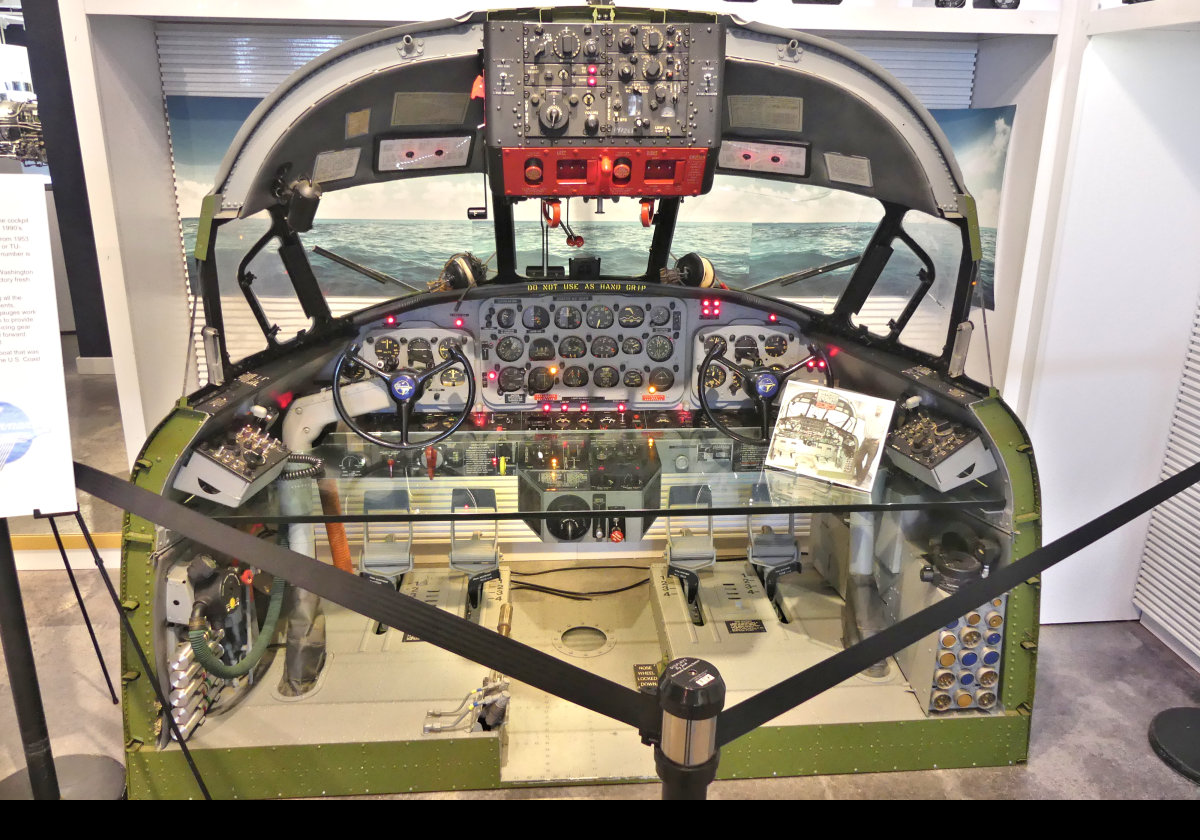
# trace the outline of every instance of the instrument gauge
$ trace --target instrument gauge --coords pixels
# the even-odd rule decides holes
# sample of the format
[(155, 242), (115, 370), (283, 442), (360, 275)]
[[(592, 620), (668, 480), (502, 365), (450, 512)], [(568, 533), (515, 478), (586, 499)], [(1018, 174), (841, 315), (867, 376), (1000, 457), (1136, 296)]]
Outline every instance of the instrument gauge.
[(587, 312), (586, 321), (588, 327), (594, 329), (606, 329), (612, 326), (614, 319), (613, 311), (607, 306), (600, 305), (591, 307)]
[(623, 380), (624, 387), (635, 388), (639, 388), (643, 385), (644, 379), (642, 372), (639, 370), (630, 370), (625, 373)]
[(583, 357), (587, 351), (587, 345), (582, 338), (575, 336), (569, 336), (561, 341), (559, 347), (559, 355), (565, 358), (570, 359)]
[(582, 316), (579, 309), (572, 306), (560, 306), (555, 313), (554, 321), (556, 326), (561, 329), (574, 329), (579, 328), (582, 324)]
[(622, 327), (631, 328), (641, 326), (644, 321), (644, 313), (641, 307), (628, 305), (621, 308), (618, 318), (618, 322)]
[(505, 329), (513, 328), (516, 318), (514, 309), (508, 308), (500, 310), (497, 316), (497, 322), (499, 327)]
[(670, 321), (670, 312), (667, 307), (660, 306), (655, 308), (651, 311), (650, 318), (650, 322), (652, 326), (664, 326)]
[(674, 384), (675, 379), (674, 375), (669, 369), (662, 367), (658, 367), (651, 371), (649, 377), (649, 385), (659, 393), (668, 391)]
[(533, 340), (529, 345), (528, 353), (530, 361), (541, 361), (553, 359), (555, 355), (555, 348), (553, 343), (549, 339), (541, 338)]
[(614, 368), (610, 366), (603, 366), (595, 370), (593, 377), (594, 384), (599, 388), (609, 388), (613, 387), (618, 383), (619, 379), (618, 371)]
[(410, 367), (419, 370), (423, 370), (433, 365), (433, 351), (430, 342), (424, 339), (417, 338), (410, 341), (408, 347), (408, 362)]
[(462, 340), (454, 338), (445, 338), (438, 344), (438, 350), (440, 357), (443, 361), (451, 359), (451, 355), (450, 351), (452, 347), (458, 349), (461, 353), (463, 346)]
[(705, 374), (704, 381), (705, 388), (714, 389), (718, 388), (726, 381), (726, 371), (721, 365), (715, 364), (710, 364)]
[(752, 336), (742, 336), (736, 339), (734, 347), (734, 362), (748, 359), (753, 361), (757, 364), (759, 360), (759, 352), (756, 339)]
[(549, 392), (554, 386), (554, 378), (547, 367), (539, 366), (530, 370), (528, 377), (528, 389), (530, 393), (537, 394)]
[(385, 337), (378, 340), (375, 344), (375, 354), (384, 370), (390, 372), (395, 370), (399, 367), (400, 347), (399, 343), (394, 339), (389, 337)]
[(727, 341), (719, 335), (713, 334), (705, 338), (703, 346), (705, 356), (716, 346), (718, 349), (718, 354), (724, 354), (727, 348)]
[(524, 372), (521, 368), (511, 367), (505, 367), (500, 372), (498, 378), (498, 389), (500, 393), (519, 391), (523, 389), (524, 383)]
[(466, 380), (465, 373), (459, 368), (450, 368), (442, 372), (440, 379), (441, 384), (448, 387), (453, 387), (464, 384)]
[(625, 339), (620, 346), (623, 353), (630, 355), (641, 354), (643, 347), (641, 340), (637, 338), (630, 337)]
[(767, 338), (764, 343), (764, 349), (767, 356), (772, 357), (778, 357), (786, 353), (788, 344), (787, 339), (779, 335), (774, 335)]
[(546, 328), (550, 323), (550, 319), (549, 312), (544, 308), (540, 306), (532, 306), (525, 309), (522, 315), (522, 324), (526, 329), (535, 330), (541, 330)]
[(662, 362), (670, 358), (673, 352), (674, 348), (672, 340), (665, 336), (657, 335), (650, 338), (647, 344), (647, 350), (648, 354), (653, 361)]
[(524, 345), (520, 339), (513, 336), (509, 336), (501, 340), (496, 347), (496, 354), (502, 360), (508, 362), (516, 361), (524, 353)]
[(565, 386), (573, 388), (578, 388), (586, 386), (588, 379), (588, 373), (586, 369), (580, 366), (572, 366), (567, 368), (563, 371), (562, 380)]
[(591, 345), (591, 352), (594, 357), (599, 358), (611, 358), (618, 354), (618, 346), (616, 340), (607, 336), (602, 336), (595, 339)]
[(343, 381), (351, 382), (360, 381), (364, 377), (366, 370), (363, 366), (348, 359), (344, 365), (343, 363), (341, 377)]

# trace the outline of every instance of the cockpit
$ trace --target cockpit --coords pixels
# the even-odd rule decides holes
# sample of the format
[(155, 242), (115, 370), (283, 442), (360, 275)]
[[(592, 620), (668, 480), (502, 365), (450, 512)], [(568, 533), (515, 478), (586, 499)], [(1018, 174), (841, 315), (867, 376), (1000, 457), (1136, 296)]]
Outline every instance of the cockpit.
[[(1036, 483), (1026, 435), (996, 392), (966, 372), (981, 351), (980, 233), (974, 202), (943, 132), (916, 98), (873, 62), (825, 39), (705, 13), (590, 8), (505, 10), (383, 30), (346, 42), (295, 73), (249, 115), (228, 152), (189, 239), (208, 381), (150, 437), (136, 482), (198, 511), (634, 688), (656, 682), (664, 662), (692, 655), (719, 664), (733, 696), (745, 697), (870, 636), (1037, 546), (1037, 526), (1014, 527), (1036, 509)], [(638, 733), (307, 592), (255, 573), (254, 558), (224, 556), (132, 521), (124, 555), (127, 590), (150, 592), (154, 607), (139, 617), (175, 707), (154, 714), (148, 693), (126, 718), (142, 749), (129, 766), (139, 795), (162, 795), (186, 785), (177, 742), (213, 756), (269, 748), (299, 759), (317, 745), (359, 749), (355, 789), (459, 785), (452, 771), (427, 769), (461, 751), (463, 786), (652, 777)], [(1020, 642), (1036, 629), (1036, 591), (1013, 591), (771, 723), (783, 754), (759, 761), (754, 740), (726, 748), (734, 773), (803, 772), (792, 750), (833, 737), (865, 769), (877, 743), (913, 735), (934, 763), (970, 733), (1002, 733), (1016, 756), (1026, 744), (1033, 661)], [(362, 208), (386, 197), (398, 210), (447, 205), (460, 221), (396, 226), (364, 219)], [(855, 220), (815, 225), (814, 206), (833, 201)], [(326, 783), (295, 774), (278, 782), (287, 793), (319, 792)], [(426, 756), (403, 771), (391, 766), (390, 748)]]

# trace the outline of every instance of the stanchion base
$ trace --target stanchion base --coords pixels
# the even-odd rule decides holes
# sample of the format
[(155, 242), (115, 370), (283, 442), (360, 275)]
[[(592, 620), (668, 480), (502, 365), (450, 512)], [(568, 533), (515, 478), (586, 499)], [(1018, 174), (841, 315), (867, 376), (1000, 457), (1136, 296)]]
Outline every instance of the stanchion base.
[(1183, 707), (1166, 710), (1156, 715), (1149, 728), (1148, 734), (1150, 743), (1156, 754), (1172, 769), (1194, 782), (1200, 783), (1200, 708)]
[[(54, 763), (62, 800), (117, 800), (123, 798), (125, 793), (125, 771), (121, 763), (107, 756), (85, 755), (55, 756)], [(27, 770), (23, 769), (0, 780), (0, 800), (28, 800), (33, 798)]]

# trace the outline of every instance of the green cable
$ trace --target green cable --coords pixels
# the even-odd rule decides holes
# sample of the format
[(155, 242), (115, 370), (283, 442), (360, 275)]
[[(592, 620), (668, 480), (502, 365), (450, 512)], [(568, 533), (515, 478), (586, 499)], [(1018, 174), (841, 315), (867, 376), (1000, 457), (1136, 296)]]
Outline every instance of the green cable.
[(243, 659), (231, 666), (224, 663), (209, 648), (205, 628), (194, 628), (189, 630), (188, 637), (197, 662), (209, 673), (221, 679), (230, 680), (246, 675), (258, 662), (271, 644), (282, 609), (287, 582), (281, 578), (276, 578), (273, 584), (266, 616), (262, 628), (251, 649)]

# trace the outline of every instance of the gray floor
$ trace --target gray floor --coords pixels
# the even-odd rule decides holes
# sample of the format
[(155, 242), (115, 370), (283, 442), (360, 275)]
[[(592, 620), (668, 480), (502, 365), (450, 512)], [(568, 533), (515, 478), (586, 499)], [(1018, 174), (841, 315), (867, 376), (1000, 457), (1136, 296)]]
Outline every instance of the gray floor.
[[(1200, 799), (1200, 787), (1175, 774), (1156, 758), (1145, 739), (1149, 722), (1159, 710), (1179, 705), (1200, 705), (1200, 677), (1138, 623), (1121, 623), (1043, 627), (1030, 759), (1024, 767), (718, 782), (710, 790), (712, 798), (848, 798), (1155, 798)], [(111, 703), (65, 575), (61, 572), (23, 572), (21, 580), (52, 742), (56, 754), (91, 753), (122, 758), (121, 710)], [(126, 470), (113, 378), (77, 376), (68, 362), (67, 385), (75, 459), (118, 475)], [(658, 798), (658, 785), (601, 786), (516, 789), (490, 792), (410, 795), (395, 798)], [(77, 574), (112, 671), (119, 675), (118, 620), (96, 571), (83, 569)], [(24, 765), (6, 672), (0, 668), (0, 779)], [(90, 527), (96, 531), (119, 531), (120, 512), (81, 496), (80, 503)], [(13, 533), (40, 533), (48, 530), (44, 521), (15, 520)], [(68, 361), (77, 355), (73, 337), (65, 336), (63, 350)]]
[[(1136, 622), (1101, 624), (1049, 626), (1043, 629), (1030, 761), (1024, 766), (962, 770), (719, 782), (710, 791), (712, 798), (850, 799), (873, 798), (956, 799), (1135, 798), (1200, 799), (1200, 787), (1175, 774), (1153, 755), (1145, 735), (1150, 721), (1159, 710), (1178, 705), (1200, 705), (1200, 677)], [(122, 747), (121, 712), (110, 702), (64, 573), (23, 572), (21, 580), (53, 747), (56, 753), (99, 753), (120, 759)], [(549, 788), (528, 788), (486, 792), (408, 795), (395, 798), (474, 798), (497, 799), (556, 798), (658, 798), (656, 784)], [(78, 574), (112, 670), (118, 670), (118, 625), (97, 572), (84, 570)], [(0, 779), (24, 764), (5, 672), (0, 672)]]

